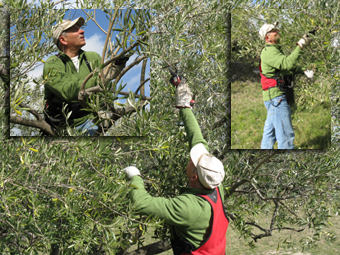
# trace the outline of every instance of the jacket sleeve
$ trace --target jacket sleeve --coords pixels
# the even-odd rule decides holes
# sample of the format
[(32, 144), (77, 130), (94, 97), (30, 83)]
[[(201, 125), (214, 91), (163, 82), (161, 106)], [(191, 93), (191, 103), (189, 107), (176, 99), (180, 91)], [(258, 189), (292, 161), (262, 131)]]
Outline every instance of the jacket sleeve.
[(191, 109), (189, 108), (181, 108), (180, 113), (180, 115), (184, 124), (186, 132), (188, 137), (189, 144), (189, 148), (191, 151), (191, 148), (197, 144), (202, 143), (206, 148), (209, 151), (208, 145), (206, 140), (203, 137), (201, 130), (193, 113)]
[[(78, 94), (80, 90), (81, 85), (84, 79), (78, 75), (73, 74), (65, 72), (65, 66), (63, 62), (55, 56), (53, 56), (47, 60), (44, 66), (43, 72), (43, 76), (45, 79), (49, 72), (49, 74), (45, 83), (45, 88), (57, 97), (63, 101), (70, 102), (74, 102), (78, 101)], [(85, 89), (95, 86), (97, 82), (97, 77), (91, 77), (85, 86)]]
[(262, 61), (266, 64), (272, 67), (281, 71), (290, 71), (295, 68), (296, 68), (296, 64), (298, 59), (301, 54), (302, 50), (299, 46), (297, 46), (292, 53), (288, 56), (285, 55), (277, 49), (274, 49), (269, 51), (265, 51), (263, 57), (261, 57)]
[(195, 195), (183, 195), (177, 196), (173, 198), (153, 197), (145, 190), (144, 184), (142, 178), (139, 176), (133, 176), (131, 180), (131, 184), (134, 188), (129, 195), (132, 202), (134, 206), (134, 211), (141, 214), (146, 215), (153, 215), (158, 217), (166, 223), (171, 225), (180, 226), (190, 226), (196, 222), (200, 215), (187, 213), (190, 212), (198, 212), (202, 211), (202, 207), (198, 204), (196, 200), (189, 197)]

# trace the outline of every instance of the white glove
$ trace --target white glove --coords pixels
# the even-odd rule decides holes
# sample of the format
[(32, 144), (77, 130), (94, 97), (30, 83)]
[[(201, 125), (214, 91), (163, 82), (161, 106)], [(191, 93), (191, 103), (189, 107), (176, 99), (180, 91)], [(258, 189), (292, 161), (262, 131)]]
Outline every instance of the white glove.
[(140, 175), (140, 172), (138, 168), (137, 170), (137, 168), (133, 166), (130, 166), (125, 168), (121, 171), (124, 172), (125, 172), (127, 176), (131, 179), (132, 177), (136, 175)]
[(304, 72), (307, 77), (307, 78), (312, 79), (313, 79), (314, 75), (314, 71), (312, 70), (307, 70), (309, 69), (305, 70)]
[(185, 107), (190, 108), (190, 102), (192, 98), (192, 93), (187, 83), (185, 78), (183, 78), (177, 87), (175, 97), (176, 95), (176, 107), (180, 108)]
[(309, 38), (307, 34), (306, 34), (296, 43), (301, 47), (299, 48), (303, 49), (310, 45), (310, 44), (313, 40), (310, 36)]
[(103, 68), (105, 69), (103, 70), (104, 74), (105, 80), (106, 83), (110, 82), (110, 81), (115, 79), (121, 72), (125, 67), (126, 64), (125, 63), (117, 66), (113, 63), (112, 63)]

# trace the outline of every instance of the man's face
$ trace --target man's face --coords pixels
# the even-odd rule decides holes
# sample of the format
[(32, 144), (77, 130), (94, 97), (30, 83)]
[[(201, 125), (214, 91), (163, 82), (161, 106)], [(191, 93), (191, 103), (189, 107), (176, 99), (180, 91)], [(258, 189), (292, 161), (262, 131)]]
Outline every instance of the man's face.
[(280, 37), (279, 30), (275, 30), (273, 31), (272, 31), (268, 33), (267, 32), (266, 38), (266, 42), (274, 44), (278, 44), (279, 43)]
[(77, 24), (66, 30), (65, 31), (67, 34), (67, 36), (60, 36), (61, 43), (65, 45), (65, 41), (68, 48), (80, 48), (84, 46), (86, 44), (84, 34), (84, 30), (80, 29), (80, 28)]
[(190, 157), (190, 160), (186, 168), (186, 173), (188, 178), (190, 179), (195, 173), (194, 171), (195, 167)]

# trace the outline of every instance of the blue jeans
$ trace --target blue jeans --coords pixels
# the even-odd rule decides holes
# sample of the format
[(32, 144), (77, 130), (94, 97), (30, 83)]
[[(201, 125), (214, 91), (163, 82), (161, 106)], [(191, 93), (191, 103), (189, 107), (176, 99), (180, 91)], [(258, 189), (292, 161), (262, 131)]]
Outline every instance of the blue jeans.
[(263, 139), (262, 137), (261, 149), (273, 149), (273, 146), (276, 141), (278, 142), (278, 149), (294, 149), (294, 144), (293, 144), (295, 136), (292, 124), (291, 117), (291, 112), (290, 107), (287, 102), (284, 94), (275, 98), (269, 101), (265, 101), (264, 103), (267, 110), (267, 118), (264, 126)]
[(75, 127), (78, 130), (82, 130), (80, 131), (88, 130), (85, 133), (86, 136), (93, 136), (98, 129), (98, 126), (97, 126), (93, 123), (91, 119), (87, 119), (85, 122), (80, 125)]

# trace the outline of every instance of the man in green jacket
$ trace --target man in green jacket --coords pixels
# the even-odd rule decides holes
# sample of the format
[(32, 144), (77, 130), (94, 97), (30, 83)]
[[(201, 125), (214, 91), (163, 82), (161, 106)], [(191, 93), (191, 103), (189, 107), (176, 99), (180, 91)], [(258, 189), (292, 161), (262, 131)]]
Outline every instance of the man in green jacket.
[(290, 107), (287, 103), (284, 86), (290, 86), (291, 77), (292, 71), (296, 74), (305, 74), (309, 78), (313, 78), (313, 71), (305, 70), (305, 71), (300, 67), (296, 66), (297, 61), (302, 52), (303, 49), (310, 45), (312, 39), (305, 34), (297, 43), (297, 45), (293, 52), (289, 56), (285, 56), (279, 44), (280, 35), (277, 27), (278, 21), (274, 24), (264, 24), (259, 31), (261, 39), (264, 39), (266, 44), (261, 54), (260, 71), (263, 96), (263, 100), (267, 111), (267, 118), (264, 127), (261, 149), (273, 149), (273, 146), (276, 141), (278, 142), (278, 149), (293, 149), (295, 136), (292, 124)]
[[(222, 162), (215, 157), (208, 153), (208, 145), (203, 137), (198, 124), (190, 108), (191, 92), (184, 78), (179, 84), (176, 91), (176, 107), (180, 108), (180, 115), (184, 123), (189, 142), (190, 152), (190, 160), (186, 168), (186, 173), (188, 180), (188, 186), (180, 189), (180, 195), (172, 198), (151, 197), (145, 189), (143, 181), (140, 175), (140, 171), (135, 167), (130, 166), (123, 170), (131, 180), (132, 187), (137, 187), (130, 192), (130, 197), (134, 205), (135, 211), (140, 214), (157, 216), (172, 227), (172, 245), (175, 255), (180, 254), (203, 254), (220, 255), (225, 254), (226, 238), (226, 233), (228, 224), (228, 220), (224, 212), (223, 206), (224, 194), (222, 184), (225, 174)], [(213, 198), (210, 201), (208, 197)]]
[[(78, 100), (78, 95), (83, 80), (95, 69), (101, 64), (101, 58), (98, 53), (89, 51), (85, 52), (81, 48), (86, 44), (85, 40), (84, 31), (80, 27), (85, 23), (84, 18), (80, 17), (72, 21), (68, 20), (64, 20), (53, 28), (53, 41), (57, 46), (59, 50), (59, 54), (49, 57), (44, 65), (43, 72), (43, 77), (49, 77), (44, 85), (45, 89), (45, 96), (46, 104), (44, 112), (46, 121), (51, 125), (66, 128), (66, 123), (65, 116), (72, 111), (72, 113), (67, 120), (68, 124), (72, 127), (85, 132), (86, 135), (94, 135), (98, 127), (93, 121), (93, 116), (90, 111), (83, 110)], [(112, 64), (107, 66), (104, 70), (105, 78), (106, 82), (115, 79), (125, 66), (127, 60), (118, 63), (119, 65)], [(85, 85), (85, 89), (98, 85), (99, 80), (98, 76), (89, 79)]]

